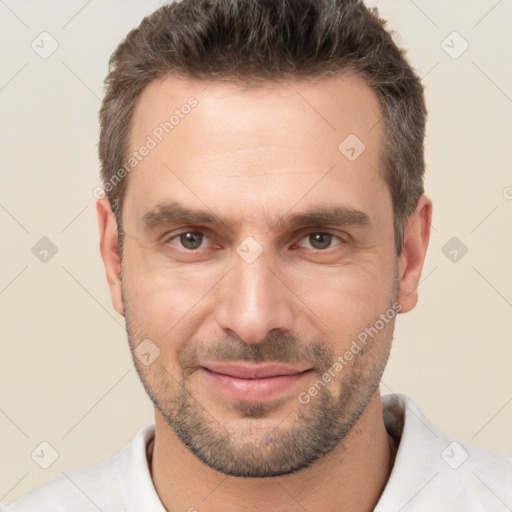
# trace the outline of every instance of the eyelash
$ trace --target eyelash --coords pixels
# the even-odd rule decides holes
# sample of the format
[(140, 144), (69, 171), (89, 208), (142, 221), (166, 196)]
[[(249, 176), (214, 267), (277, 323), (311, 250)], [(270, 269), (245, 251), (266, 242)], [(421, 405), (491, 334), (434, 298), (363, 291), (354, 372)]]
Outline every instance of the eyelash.
[[(201, 234), (204, 238), (209, 239), (207, 235), (200, 231), (196, 230), (192, 230), (188, 229), (190, 230), (185, 230), (167, 237), (166, 236), (162, 237), (162, 243), (167, 244), (173, 240), (180, 237), (180, 236), (188, 233)], [(347, 241), (340, 236), (333, 233), (329, 231), (310, 231), (299, 238), (299, 242), (308, 237), (314, 234), (330, 235), (334, 238), (336, 238), (340, 241), (339, 245), (346, 243)], [(193, 250), (182, 247), (179, 249), (187, 253), (194, 254), (201, 250), (201, 248)], [(309, 249), (310, 251), (319, 253), (322, 252), (327, 252), (334, 247), (329, 247), (325, 249)]]

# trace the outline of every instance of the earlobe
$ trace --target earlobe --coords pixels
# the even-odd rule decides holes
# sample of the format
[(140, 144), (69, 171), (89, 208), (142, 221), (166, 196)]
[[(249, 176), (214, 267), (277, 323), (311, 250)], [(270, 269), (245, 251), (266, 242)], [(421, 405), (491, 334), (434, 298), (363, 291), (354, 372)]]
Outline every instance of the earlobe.
[(111, 296), (113, 306), (118, 313), (124, 315), (123, 308), (121, 286), (121, 265), (117, 237), (117, 222), (108, 199), (106, 196), (101, 199), (97, 200), (96, 207), (98, 224), (100, 239), (100, 250), (104, 265)]
[(419, 284), (430, 236), (432, 213), (432, 201), (423, 195), (419, 200), (416, 209), (405, 222), (404, 231), (404, 245), (402, 253), (398, 260), (399, 280), (400, 290), (398, 300), (402, 307), (401, 313), (408, 312), (414, 308), (418, 299), (417, 289)]

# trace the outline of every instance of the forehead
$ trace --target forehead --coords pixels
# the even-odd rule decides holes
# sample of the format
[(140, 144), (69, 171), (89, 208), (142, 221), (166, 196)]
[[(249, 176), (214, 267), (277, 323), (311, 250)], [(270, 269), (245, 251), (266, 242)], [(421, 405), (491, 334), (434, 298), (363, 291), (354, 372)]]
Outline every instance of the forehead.
[(132, 207), (139, 218), (156, 205), (175, 200), (200, 206), (204, 199), (211, 205), (228, 202), (229, 211), (246, 214), (249, 209), (256, 217), (276, 207), (286, 211), (303, 195), (305, 201), (315, 201), (315, 195), (332, 194), (326, 200), (331, 204), (335, 193), (341, 202), (358, 201), (355, 191), (359, 190), (360, 199), (386, 191), (379, 171), (383, 132), (382, 116), (378, 98), (365, 81), (355, 75), (347, 74), (335, 78), (274, 83), (258, 87), (245, 87), (228, 82), (184, 79), (167, 77), (153, 81), (144, 90), (136, 106), (132, 120), (130, 143), (130, 153), (138, 153), (138, 160), (129, 175), (124, 208)]
[[(365, 139), (381, 119), (381, 108), (376, 94), (363, 79), (351, 72), (333, 78), (290, 80), (268, 83), (257, 86), (242, 85), (226, 81), (209, 81), (188, 79), (169, 76), (155, 80), (144, 89), (134, 111), (131, 129), (131, 144), (135, 144), (170, 120), (174, 137), (186, 136), (183, 126), (193, 122), (183, 122), (190, 115), (193, 120), (194, 130), (207, 129), (219, 142), (224, 138), (229, 139), (229, 146), (241, 142), (242, 135), (256, 135), (260, 141), (270, 137), (290, 143), (293, 135), (305, 134), (309, 137), (320, 138), (326, 135), (334, 135), (339, 139), (349, 128)], [(375, 136), (382, 127), (376, 127)], [(303, 121), (292, 125), (290, 121)], [(191, 102), (197, 105), (189, 109)], [(240, 132), (242, 122), (245, 130)], [(235, 134), (237, 139), (230, 138)]]

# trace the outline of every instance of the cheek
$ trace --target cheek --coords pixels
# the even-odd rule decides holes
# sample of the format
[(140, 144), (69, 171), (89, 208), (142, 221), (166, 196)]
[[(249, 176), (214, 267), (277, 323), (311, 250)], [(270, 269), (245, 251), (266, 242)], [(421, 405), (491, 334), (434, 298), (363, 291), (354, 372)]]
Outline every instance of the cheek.
[(188, 327), (201, 308), (202, 302), (222, 276), (220, 269), (208, 268), (200, 265), (185, 269), (174, 267), (160, 257), (146, 254), (137, 247), (126, 247), (123, 264), (123, 280), (125, 284), (126, 296), (130, 312), (141, 333), (145, 333), (149, 337), (153, 336), (157, 340), (173, 338), (180, 339), (178, 334)]
[[(195, 264), (175, 266), (162, 256), (140, 247), (132, 241), (125, 248), (123, 267), (127, 299), (131, 315), (139, 333), (153, 340), (167, 351), (171, 345), (176, 350), (200, 332), (216, 328), (211, 320), (215, 317), (215, 310), (232, 291), (227, 285), (230, 277), (223, 281), (223, 277), (230, 268), (229, 264)], [(338, 352), (366, 327), (372, 324), (389, 308), (392, 288), (394, 271), (392, 258), (385, 260), (372, 250), (342, 265), (331, 266), (308, 263), (276, 263), (276, 270), (292, 292), (283, 294), (283, 300), (289, 300), (288, 306), (295, 311), (295, 323), (292, 329), (323, 338), (327, 343), (332, 339), (332, 348)]]
[(321, 329), (325, 339), (333, 339), (336, 344), (348, 342), (366, 327), (374, 324), (379, 317), (389, 309), (392, 295), (394, 270), (377, 265), (362, 265), (352, 264), (344, 267), (324, 269), (316, 274), (305, 274), (294, 280), (296, 289), (304, 304), (314, 312), (317, 319), (314, 324)]

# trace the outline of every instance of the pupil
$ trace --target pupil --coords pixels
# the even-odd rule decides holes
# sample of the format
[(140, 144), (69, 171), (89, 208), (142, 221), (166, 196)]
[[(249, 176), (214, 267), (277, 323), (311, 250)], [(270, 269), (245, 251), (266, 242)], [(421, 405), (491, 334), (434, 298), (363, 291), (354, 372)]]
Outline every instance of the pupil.
[(189, 249), (197, 249), (201, 244), (201, 236), (203, 236), (199, 233), (190, 232), (186, 233), (185, 233), (180, 236), (182, 245), (186, 248)]
[(317, 249), (323, 249), (328, 248), (330, 244), (333, 236), (327, 233), (315, 233), (317, 234), (310, 235), (310, 241), (312, 246)]

